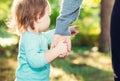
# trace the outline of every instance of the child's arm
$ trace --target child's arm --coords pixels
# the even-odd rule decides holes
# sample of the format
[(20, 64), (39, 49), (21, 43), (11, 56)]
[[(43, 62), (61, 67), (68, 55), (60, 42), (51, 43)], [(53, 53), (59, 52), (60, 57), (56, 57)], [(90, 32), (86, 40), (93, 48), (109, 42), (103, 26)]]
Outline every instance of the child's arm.
[(44, 66), (52, 61), (56, 58), (61, 54), (67, 52), (67, 48), (66, 44), (65, 44), (62, 42), (61, 42), (54, 48), (50, 50), (45, 52), (41, 51), (40, 52), (40, 47), (38, 46), (40, 46), (38, 38), (36, 37), (31, 36), (31, 37), (28, 38), (24, 45), (25, 45), (26, 57), (27, 60), (29, 64), (32, 68), (39, 68)]

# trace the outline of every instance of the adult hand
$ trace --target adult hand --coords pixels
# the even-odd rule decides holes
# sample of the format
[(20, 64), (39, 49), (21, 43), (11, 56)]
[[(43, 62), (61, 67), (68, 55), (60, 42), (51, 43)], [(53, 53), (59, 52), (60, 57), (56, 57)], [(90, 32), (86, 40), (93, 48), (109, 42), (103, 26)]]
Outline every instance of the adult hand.
[(71, 26), (70, 28), (71, 34), (72, 36), (76, 36), (78, 33), (77, 29), (80, 27), (76, 25), (77, 26)]

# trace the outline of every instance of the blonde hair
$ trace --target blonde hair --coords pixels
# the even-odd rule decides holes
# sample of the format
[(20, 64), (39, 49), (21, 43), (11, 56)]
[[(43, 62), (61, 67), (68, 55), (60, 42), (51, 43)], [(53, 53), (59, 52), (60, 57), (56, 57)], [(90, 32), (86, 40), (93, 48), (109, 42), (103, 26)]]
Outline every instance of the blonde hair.
[(38, 15), (40, 19), (43, 15), (44, 17), (45, 11), (45, 9), (47, 5), (47, 1), (45, 0), (14, 0), (12, 6), (12, 14), (9, 24), (9, 26), (15, 27), (19, 32), (20, 33), (22, 33), (25, 29), (26, 31), (28, 27), (32, 27), (30, 28), (34, 30), (34, 21), (36, 21), (38, 17)]

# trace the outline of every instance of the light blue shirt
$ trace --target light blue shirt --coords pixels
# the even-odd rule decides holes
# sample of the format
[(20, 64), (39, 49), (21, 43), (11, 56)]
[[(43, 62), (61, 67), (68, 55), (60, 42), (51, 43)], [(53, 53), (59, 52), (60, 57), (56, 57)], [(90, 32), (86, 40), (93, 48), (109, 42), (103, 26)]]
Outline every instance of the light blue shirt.
[(54, 34), (54, 31), (56, 30), (52, 30), (47, 32), (42, 32), (38, 35), (35, 34), (31, 32), (27, 32), (23, 33), (20, 37), (19, 48), (19, 53), (18, 58), (19, 66), (17, 70), (16, 71), (16, 81), (49, 81), (49, 79), (50, 65), (46, 60), (44, 54), (48, 49), (48, 44), (50, 44), (52, 40), (52, 38)]

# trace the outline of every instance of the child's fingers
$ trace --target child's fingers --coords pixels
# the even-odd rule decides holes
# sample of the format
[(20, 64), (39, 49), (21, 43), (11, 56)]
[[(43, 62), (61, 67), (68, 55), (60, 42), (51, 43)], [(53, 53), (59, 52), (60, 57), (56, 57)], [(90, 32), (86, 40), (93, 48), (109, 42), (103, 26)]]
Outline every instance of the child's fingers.
[(64, 54), (59, 55), (60, 58), (62, 58), (66, 56), (66, 53)]
[(61, 58), (64, 56), (62, 54), (58, 56)]
[(67, 52), (67, 45), (64, 43), (59, 43), (57, 47), (59, 51), (59, 54), (63, 54)]

